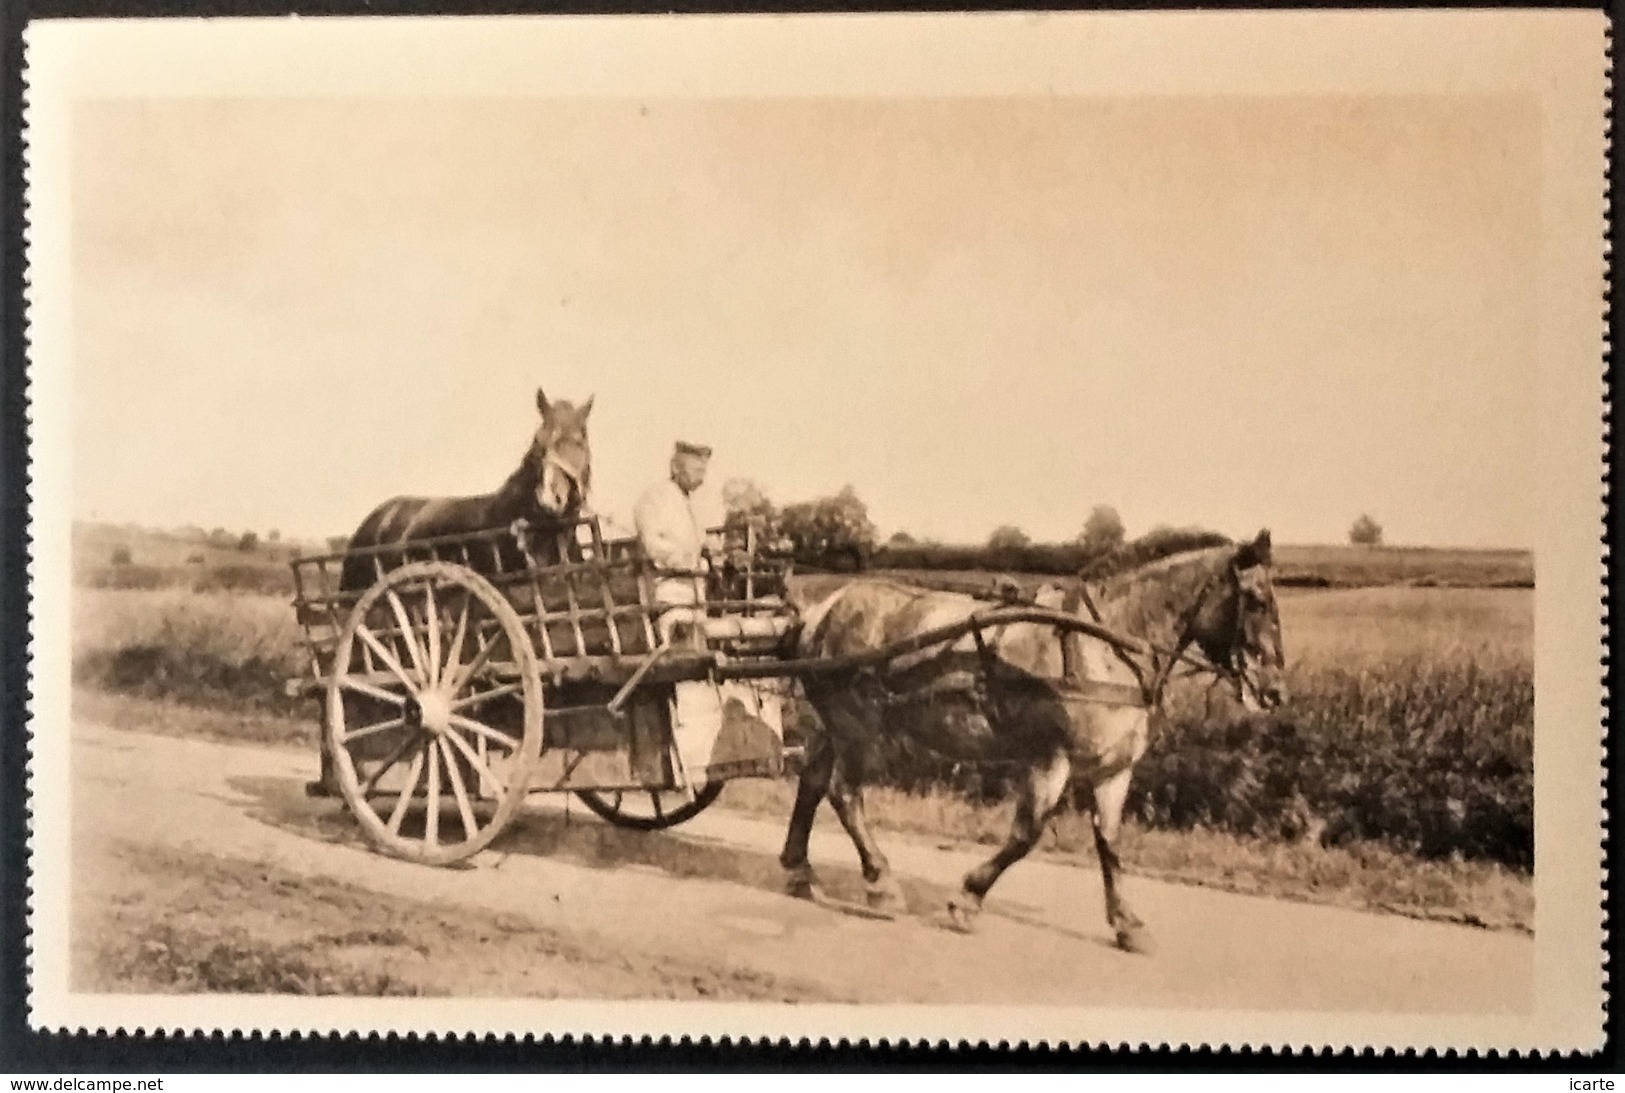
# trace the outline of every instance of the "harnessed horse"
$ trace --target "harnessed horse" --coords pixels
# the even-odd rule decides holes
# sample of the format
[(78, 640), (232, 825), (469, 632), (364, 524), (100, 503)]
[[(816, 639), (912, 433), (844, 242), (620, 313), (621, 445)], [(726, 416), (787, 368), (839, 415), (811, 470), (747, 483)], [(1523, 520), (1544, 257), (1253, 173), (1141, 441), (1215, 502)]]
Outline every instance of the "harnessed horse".
[[(869, 828), (862, 804), (869, 744), (884, 734), (901, 735), (930, 752), (961, 761), (1008, 762), (1024, 767), (1012, 833), (993, 856), (966, 874), (948, 910), (955, 925), (968, 930), (1001, 873), (1030, 853), (1076, 778), (1091, 790), (1094, 838), (1103, 876), (1107, 920), (1123, 950), (1147, 951), (1147, 931), (1119, 892), (1116, 843), (1132, 771), (1148, 747), (1152, 721), (1174, 670), (1183, 666), (1229, 680), (1238, 699), (1254, 710), (1284, 702), (1284, 660), (1272, 581), (1269, 531), (1248, 542), (1187, 552), (1138, 567), (1103, 582), (1097, 597), (1048, 589), (1049, 604), (1133, 640), (1119, 643), (1038, 623), (1012, 623), (894, 660), (873, 670), (805, 680), (805, 690), (822, 723), (809, 746), (781, 857), (791, 895), (816, 898), (816, 881), (806, 855), (815, 810), (826, 795), (858, 852), (871, 906), (890, 912), (902, 906), (902, 892)], [(797, 654), (820, 657), (851, 656), (964, 619), (985, 606), (970, 595), (916, 589), (890, 581), (868, 579), (851, 582), (805, 614)]]

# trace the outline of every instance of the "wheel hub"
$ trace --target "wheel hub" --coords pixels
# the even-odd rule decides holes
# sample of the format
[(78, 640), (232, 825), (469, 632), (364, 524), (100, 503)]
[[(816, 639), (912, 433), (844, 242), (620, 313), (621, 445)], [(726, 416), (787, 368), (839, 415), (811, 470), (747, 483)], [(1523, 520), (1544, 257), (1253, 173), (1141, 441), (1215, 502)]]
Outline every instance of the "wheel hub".
[(449, 698), (436, 691), (427, 691), (407, 700), (405, 712), (405, 721), (411, 726), (436, 735), (444, 734), (448, 730), (451, 713)]

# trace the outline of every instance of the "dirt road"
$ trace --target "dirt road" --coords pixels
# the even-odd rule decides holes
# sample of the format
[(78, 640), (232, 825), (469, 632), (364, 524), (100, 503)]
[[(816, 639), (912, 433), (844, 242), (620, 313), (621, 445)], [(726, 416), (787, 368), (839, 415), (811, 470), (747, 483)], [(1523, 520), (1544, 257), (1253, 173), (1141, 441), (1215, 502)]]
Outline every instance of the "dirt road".
[[(614, 954), (621, 981), (643, 960), (677, 960), (740, 981), (795, 984), (794, 995), (854, 1001), (1107, 1004), (1119, 1006), (1442, 1012), (1513, 1012), (1529, 1006), (1534, 943), (1525, 936), (1245, 896), (1129, 878), (1127, 892), (1159, 945), (1154, 956), (1125, 955), (1111, 946), (1095, 871), (1029, 860), (1006, 875), (971, 937), (947, 931), (942, 907), (960, 876), (983, 852), (942, 849), (893, 834), (884, 837), (908, 896), (909, 914), (893, 922), (875, 921), (788, 899), (775, 857), (784, 830), (780, 823), (714, 809), (671, 833), (643, 834), (611, 828), (575, 805), (540, 797), (507, 837), (463, 868), (437, 869), (390, 860), (369, 850), (340, 802), (307, 800), (301, 787), (315, 773), (315, 757), (302, 753), (155, 736), (82, 724), (74, 729), (75, 852), (88, 858), (131, 843), (339, 882), (394, 900), (413, 900), (468, 914), (499, 914), (578, 944), (580, 952)], [(821, 813), (812, 848), (814, 863), (832, 895), (858, 901), (862, 889), (850, 846), (827, 810)], [(512, 960), (525, 960), (525, 931), (507, 932)], [(417, 939), (427, 961), (437, 959), (433, 936)], [(590, 992), (592, 975), (576, 976)]]

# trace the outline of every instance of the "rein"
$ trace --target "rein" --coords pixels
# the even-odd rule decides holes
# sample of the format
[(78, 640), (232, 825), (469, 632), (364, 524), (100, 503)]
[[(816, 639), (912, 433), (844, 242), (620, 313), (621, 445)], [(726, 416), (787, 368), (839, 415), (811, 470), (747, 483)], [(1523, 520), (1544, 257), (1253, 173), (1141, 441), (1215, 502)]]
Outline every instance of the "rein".
[[(1107, 642), (1114, 654), (1136, 675), (1147, 709), (1158, 709), (1169, 680), (1209, 673), (1214, 677), (1213, 685), (1225, 681), (1252, 688), (1250, 681), (1232, 666), (1217, 663), (1203, 653), (1193, 650), (1189, 632), (1215, 589), (1229, 574), (1215, 574), (1206, 582), (1190, 608), (1181, 616), (1174, 645), (1168, 647), (1143, 638), (1133, 639), (1150, 653), (1151, 671), (1116, 642)], [(1008, 578), (996, 578), (981, 590), (941, 579), (886, 577), (887, 582), (912, 590), (944, 592), (1009, 606), (1036, 606), (1036, 598), (1021, 592)], [(1074, 614), (1081, 603), (1097, 626), (1105, 626), (1087, 581), (1080, 580), (1076, 588), (1067, 591), (1062, 610)], [(1076, 679), (1069, 639), (1062, 637), (1063, 678)], [(984, 663), (992, 657), (979, 628), (972, 633)], [(827, 568), (797, 565), (796, 571), (827, 575), (846, 575)], [(1235, 626), (1240, 627), (1239, 614)]]

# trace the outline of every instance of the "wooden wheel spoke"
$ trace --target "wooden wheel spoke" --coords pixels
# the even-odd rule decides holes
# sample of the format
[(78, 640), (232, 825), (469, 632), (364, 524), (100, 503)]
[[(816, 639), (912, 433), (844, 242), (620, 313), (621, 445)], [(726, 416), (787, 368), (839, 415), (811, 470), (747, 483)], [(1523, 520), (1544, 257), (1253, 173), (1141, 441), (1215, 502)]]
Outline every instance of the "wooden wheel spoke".
[(448, 722), (452, 726), (488, 739), (512, 752), (518, 748), (520, 741), (506, 735), (476, 720), (454, 713), (449, 715)]
[(440, 661), (441, 643), (439, 611), (435, 597), (433, 579), (424, 584), (425, 601), (427, 653), (426, 673), (429, 687), (437, 685), (441, 676), (442, 666)]
[(450, 745), (443, 739), (437, 739), (436, 744), (443, 754), (448, 777), (458, 809), (466, 840), (475, 838), (478, 827), (476, 819)]
[(664, 817), (664, 812), (658, 792), (652, 791), (649, 794), (653, 809), (655, 818), (660, 819)]
[(405, 723), (403, 718), (397, 717), (358, 728), (347, 732), (343, 735), (342, 742), (346, 744), (365, 737), (381, 732), (404, 727)]
[(475, 707), (484, 703), (498, 698), (521, 693), (524, 686), (520, 683), (516, 682), (499, 686), (487, 691), (475, 693), (456, 700), (450, 704), (449, 709), (454, 713)]
[(440, 769), (440, 756), (439, 749), (431, 745), (425, 749), (428, 770), (425, 809), (425, 843), (432, 847), (439, 843)]
[(507, 789), (504, 782), (496, 777), (479, 755), (456, 733), (448, 733), (441, 739), (450, 740), (453, 744), (463, 755), (479, 775), (494, 786), (499, 794)]
[(414, 624), (409, 613), (393, 588), (385, 588), (385, 594), (402, 633), (402, 639), (420, 681), (427, 681), (427, 670), (423, 662), (424, 657), (419, 645)]
[(405, 783), (399, 795), (394, 808), (387, 822), (387, 829), (390, 835), (397, 837), (409, 802), (416, 788), (423, 764), (426, 749), (418, 751), (409, 767)]
[(406, 696), (386, 690), (352, 677), (346, 676), (340, 679), (339, 685), (344, 689), (399, 707), (404, 706)]
[(413, 691), (419, 690), (421, 685), (410, 676), (391, 651), (387, 649), (372, 631), (366, 625), (359, 625), (356, 630), (357, 634), (393, 674), (399, 679), (402, 685)]
[(483, 645), (471, 662), (460, 671), (456, 680), (447, 690), (451, 693), (455, 693), (470, 682), (486, 664), (494, 653), (500, 637), (494, 634), (490, 641)]
[(461, 658), (473, 596), (465, 594), (463, 602), (449, 652), (439, 678), (447, 680), (455, 679)]
[(417, 736), (407, 736), (395, 750), (368, 778), (361, 788), (361, 794), (363, 798), (369, 796), (375, 789), (382, 776), (395, 766), (405, 755), (417, 741)]

